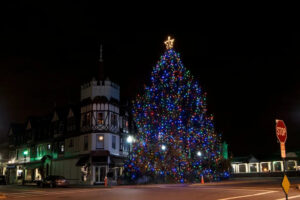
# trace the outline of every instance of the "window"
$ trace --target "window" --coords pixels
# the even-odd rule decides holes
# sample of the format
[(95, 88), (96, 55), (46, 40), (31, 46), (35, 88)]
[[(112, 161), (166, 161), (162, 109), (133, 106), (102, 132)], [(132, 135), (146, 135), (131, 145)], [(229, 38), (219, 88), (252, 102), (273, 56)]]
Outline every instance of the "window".
[(239, 164), (239, 172), (244, 173), (246, 172), (246, 165), (245, 164), (241, 164), (240, 166)]
[(88, 150), (88, 136), (84, 136), (84, 150)]
[(116, 149), (116, 136), (112, 136), (112, 148), (115, 149)]
[(104, 124), (104, 113), (98, 112), (97, 117), (97, 124), (100, 125)]
[(120, 137), (120, 151), (123, 151), (123, 139), (124, 138)]
[(64, 145), (62, 143), (60, 147), (60, 152), (64, 152)]
[(104, 147), (104, 135), (100, 134), (96, 135), (97, 138), (96, 139), (97, 143), (96, 141), (96, 148), (99, 149), (103, 149)]
[(115, 114), (111, 114), (111, 125), (116, 127), (117, 125), (117, 115)]
[(72, 118), (68, 119), (67, 126), (67, 131), (70, 132), (75, 131), (76, 127), (75, 120), (73, 116)]
[(288, 161), (287, 164), (287, 170), (296, 170), (296, 166), (295, 162), (297, 161)]
[(123, 125), (122, 125), (124, 129), (127, 129), (128, 127), (128, 122), (125, 118), (122, 122)]
[(81, 118), (82, 122), (82, 127), (89, 126), (90, 126), (91, 122), (90, 124), (91, 120), (91, 114), (89, 111), (88, 113), (82, 114), (82, 120)]
[(42, 156), (42, 145), (38, 145), (37, 148), (37, 156), (40, 157)]
[(48, 150), (51, 150), (51, 144), (48, 144), (47, 147)]

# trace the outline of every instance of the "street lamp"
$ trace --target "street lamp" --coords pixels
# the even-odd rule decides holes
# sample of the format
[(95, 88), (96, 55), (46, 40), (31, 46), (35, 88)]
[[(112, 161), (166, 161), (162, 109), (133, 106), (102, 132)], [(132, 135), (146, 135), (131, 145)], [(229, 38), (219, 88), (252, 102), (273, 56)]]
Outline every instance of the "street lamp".
[(164, 152), (166, 150), (166, 146), (164, 145), (162, 145), (161, 148)]
[(197, 153), (198, 158), (199, 156), (200, 158), (202, 154), (199, 150)]
[(134, 140), (134, 138), (133, 137), (129, 135), (127, 138), (127, 141), (130, 145)]
[(126, 140), (129, 145), (129, 153), (128, 151), (129, 155), (129, 159), (131, 155), (131, 145), (135, 140), (133, 136), (129, 135)]

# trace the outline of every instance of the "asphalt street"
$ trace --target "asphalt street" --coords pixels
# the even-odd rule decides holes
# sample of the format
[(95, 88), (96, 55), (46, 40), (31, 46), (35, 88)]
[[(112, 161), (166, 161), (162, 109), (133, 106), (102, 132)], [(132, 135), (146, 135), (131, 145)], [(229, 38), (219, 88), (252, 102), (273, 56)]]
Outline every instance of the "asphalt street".
[[(85, 200), (94, 199), (117, 200), (124, 200), (128, 199), (133, 200), (197, 200), (228, 200), (235, 199), (250, 200), (248, 199), (263, 200), (271, 199), (274, 200), (285, 200), (285, 196), (281, 187), (280, 188), (281, 178), (249, 178), (245, 179), (236, 179), (217, 183), (195, 184), (175, 184), (153, 185), (118, 186), (109, 188), (97, 187), (89, 187), (51, 188), (39, 188), (35, 186), (14, 186), (10, 185), (6, 186), (0, 186), (0, 192), (5, 199), (28, 199), (32, 200), (39, 199), (64, 199)], [(289, 199), (300, 199), (300, 190), (295, 189), (300, 182), (300, 178), (290, 180), (292, 185), (289, 192)]]

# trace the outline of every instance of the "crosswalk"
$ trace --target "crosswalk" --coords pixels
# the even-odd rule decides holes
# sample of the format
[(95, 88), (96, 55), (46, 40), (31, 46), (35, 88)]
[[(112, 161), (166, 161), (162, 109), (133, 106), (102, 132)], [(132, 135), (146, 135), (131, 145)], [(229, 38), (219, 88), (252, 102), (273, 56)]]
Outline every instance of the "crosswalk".
[(52, 189), (46, 190), (27, 190), (20, 192), (9, 192), (5, 193), (6, 198), (9, 199), (25, 198), (36, 197), (50, 196), (57, 195), (64, 195), (78, 193), (92, 192), (99, 191), (107, 191), (112, 189), (107, 188), (105, 189), (93, 188), (91, 189), (71, 189), (55, 190), (57, 189), (50, 190)]

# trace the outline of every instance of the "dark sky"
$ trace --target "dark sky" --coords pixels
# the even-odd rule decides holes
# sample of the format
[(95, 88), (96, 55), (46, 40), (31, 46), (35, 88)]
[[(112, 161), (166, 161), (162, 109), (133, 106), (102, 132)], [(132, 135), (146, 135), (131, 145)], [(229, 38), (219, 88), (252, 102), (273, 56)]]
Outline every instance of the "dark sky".
[(87, 3), (62, 5), (57, 9), (52, 9), (46, 5), (14, 4), (7, 5), (0, 39), (0, 133), (3, 139), (7, 133), (10, 122), (24, 122), (29, 115), (39, 115), (48, 114), (53, 109), (55, 102), (58, 106), (79, 102), (80, 85), (97, 75), (97, 61), (99, 57), (99, 43), (104, 44), (104, 57), (105, 73), (113, 80), (120, 84), (123, 102), (130, 100), (149, 82), (150, 72), (164, 50), (163, 42), (169, 34), (175, 37), (175, 49), (181, 54), (184, 65), (188, 68), (208, 93), (208, 107), (210, 112), (215, 114), (216, 124), (216, 129), (223, 134), (224, 138), (229, 144), (230, 151), (237, 155), (259, 153), (279, 152), (279, 145), (276, 140), (275, 131), (275, 118), (284, 119), (288, 128), (287, 150), (299, 150), (300, 132), (300, 80), (298, 70), (300, 62), (300, 33), (287, 33), (265, 32), (261, 30), (219, 30), (207, 32), (203, 30), (186, 32), (174, 30), (170, 31), (149, 27), (156, 32), (143, 32), (129, 28), (120, 27), (117, 31), (103, 27), (97, 15), (97, 7)]

